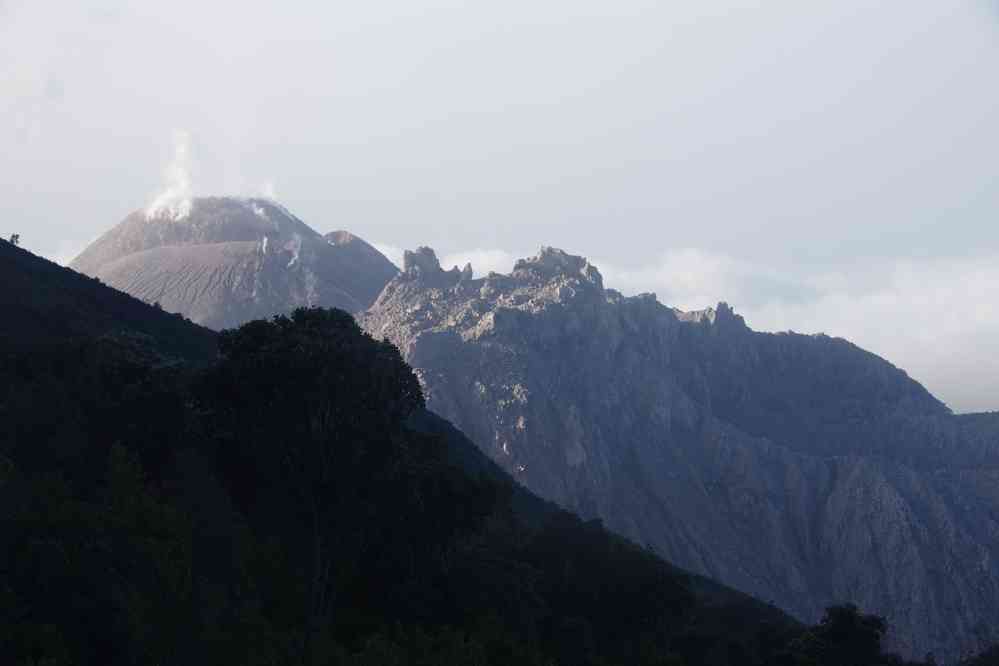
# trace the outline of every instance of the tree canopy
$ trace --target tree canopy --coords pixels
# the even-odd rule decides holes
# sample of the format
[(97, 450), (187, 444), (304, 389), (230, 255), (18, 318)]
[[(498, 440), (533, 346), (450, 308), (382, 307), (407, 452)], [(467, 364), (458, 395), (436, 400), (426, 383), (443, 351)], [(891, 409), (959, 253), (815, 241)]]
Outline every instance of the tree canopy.
[(688, 576), (644, 549), (552, 506), (524, 516), (524, 490), (488, 467), (471, 443), (446, 428), (412, 426), (424, 403), (419, 382), (394, 347), (365, 335), (347, 312), (305, 309), (220, 334), (218, 360), (208, 365), (190, 365), (160, 351), (154, 337), (131, 334), (101, 335), (0, 359), (0, 621), (2, 663), (26, 664), (442, 664), (707, 664), (870, 665), (903, 663), (881, 652), (885, 623), (850, 606), (831, 608), (818, 626), (804, 627), (772, 608), (731, 591), (722, 601), (702, 598)]

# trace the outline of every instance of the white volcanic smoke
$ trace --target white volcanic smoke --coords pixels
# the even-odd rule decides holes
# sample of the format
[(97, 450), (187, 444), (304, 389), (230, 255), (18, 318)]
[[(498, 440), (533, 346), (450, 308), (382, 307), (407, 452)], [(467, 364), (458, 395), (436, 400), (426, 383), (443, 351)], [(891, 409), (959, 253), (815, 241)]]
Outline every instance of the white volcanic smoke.
[(146, 219), (165, 218), (177, 221), (182, 220), (188, 216), (191, 210), (192, 202), (192, 190), (190, 172), (190, 134), (183, 130), (178, 130), (173, 133), (174, 158), (164, 171), (165, 189), (159, 193), (145, 210)]
[(271, 201), (276, 201), (276, 195), (275, 186), (273, 180), (268, 180), (263, 183), (260, 189), (260, 195), (264, 198)]

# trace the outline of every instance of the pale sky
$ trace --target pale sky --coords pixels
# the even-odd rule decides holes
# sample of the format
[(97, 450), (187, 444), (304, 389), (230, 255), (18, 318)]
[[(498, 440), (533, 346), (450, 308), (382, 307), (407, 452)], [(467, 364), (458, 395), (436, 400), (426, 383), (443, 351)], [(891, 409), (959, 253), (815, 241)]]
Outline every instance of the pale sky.
[(550, 244), (592, 258), (610, 285), (628, 293), (655, 291), (662, 302), (691, 310), (728, 300), (755, 329), (821, 332), (846, 337), (901, 366), (957, 411), (999, 409), (999, 3), (994, 0), (671, 2), (666, 0), (449, 2), (402, 0), (347, 2), (0, 0), (0, 234), (20, 233), (24, 247), (64, 262), (93, 238), (163, 191), (177, 136), (189, 136), (186, 183), (195, 194), (271, 194), (319, 231), (346, 228), (389, 249), (431, 245), (450, 260), (472, 257), (478, 271), (510, 269), (513, 259)]

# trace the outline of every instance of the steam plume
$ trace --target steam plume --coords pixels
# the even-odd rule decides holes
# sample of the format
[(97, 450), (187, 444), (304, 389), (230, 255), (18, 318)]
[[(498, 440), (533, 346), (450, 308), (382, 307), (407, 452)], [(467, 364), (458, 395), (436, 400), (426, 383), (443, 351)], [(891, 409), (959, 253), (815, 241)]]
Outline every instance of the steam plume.
[(192, 200), (192, 190), (190, 172), (190, 134), (183, 130), (178, 130), (173, 133), (173, 141), (174, 153), (173, 159), (164, 171), (165, 189), (158, 194), (146, 209), (145, 214), (147, 220), (164, 217), (176, 221), (182, 220), (188, 216), (191, 210)]
[(272, 201), (276, 201), (276, 195), (275, 186), (273, 180), (268, 180), (264, 182), (260, 189), (260, 195), (264, 198)]

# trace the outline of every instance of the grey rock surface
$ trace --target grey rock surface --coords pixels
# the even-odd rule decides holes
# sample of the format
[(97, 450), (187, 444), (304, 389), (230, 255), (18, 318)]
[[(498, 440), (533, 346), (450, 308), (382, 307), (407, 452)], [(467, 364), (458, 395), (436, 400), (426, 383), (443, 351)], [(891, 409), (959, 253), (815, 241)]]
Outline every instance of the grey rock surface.
[(901, 370), (844, 340), (827, 337), (753, 332), (727, 304), (699, 312), (683, 312), (661, 305), (652, 294), (627, 297), (604, 287), (599, 271), (584, 259), (546, 247), (534, 258), (518, 261), (510, 274), (473, 279), (470, 268), (442, 270), (432, 250), (406, 253), (404, 269), (359, 320), (373, 336), (392, 340), (421, 377), (430, 408), (458, 426), (485, 452), (532, 491), (651, 547), (679, 566), (713, 578), (775, 604), (806, 621), (816, 621), (827, 604), (851, 601), (890, 620), (892, 646), (909, 655), (953, 658), (999, 639), (999, 414), (956, 416)]
[(194, 199), (183, 215), (152, 215), (147, 211), (136, 211), (88, 247), (71, 263), (71, 267), (149, 303), (157, 302), (167, 311), (180, 313), (196, 322), (214, 329), (233, 327), (249, 320), (287, 312), (298, 306), (335, 306), (355, 313), (367, 307), (398, 270), (380, 253), (364, 241), (342, 230), (322, 236), (277, 203), (269, 200), (211, 197)]

